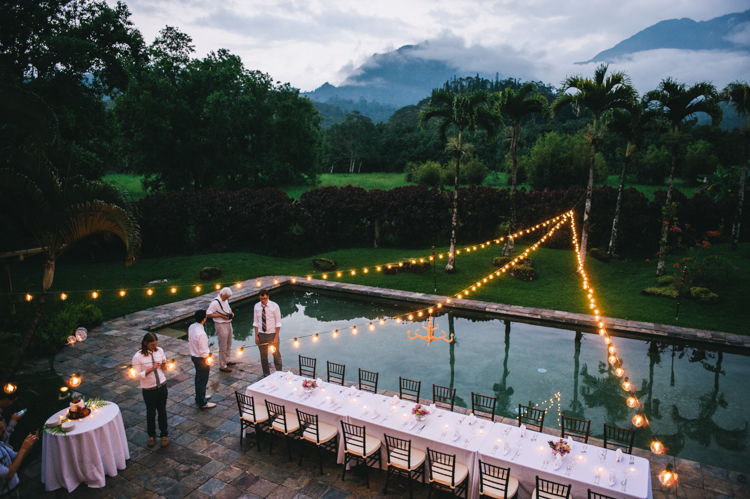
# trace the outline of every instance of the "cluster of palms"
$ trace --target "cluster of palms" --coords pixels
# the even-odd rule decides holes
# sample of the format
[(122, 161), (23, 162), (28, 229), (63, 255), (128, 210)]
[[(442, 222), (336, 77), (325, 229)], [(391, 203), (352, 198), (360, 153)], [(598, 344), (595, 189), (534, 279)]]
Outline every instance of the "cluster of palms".
[[(517, 90), (509, 88), (494, 94), (478, 90), (467, 95), (458, 95), (443, 89), (434, 90), (429, 104), (419, 115), (423, 127), (434, 118), (439, 120), (438, 132), (443, 141), (449, 129), (458, 134), (452, 149), (456, 159), (455, 185), (449, 259), (446, 270), (455, 271), (455, 257), (459, 168), (464, 144), (463, 135), (481, 128), (487, 131), (489, 141), (496, 140), (506, 122), (512, 162), (511, 185), (511, 210), (508, 226), (509, 234), (515, 231), (516, 219), (515, 195), (518, 163), (516, 151), (523, 119), (534, 112), (546, 119), (550, 114), (555, 117), (569, 104), (578, 115), (585, 109), (591, 113), (594, 122), (584, 131), (590, 150), (590, 164), (580, 245), (582, 256), (585, 262), (589, 229), (596, 152), (607, 138), (607, 131), (611, 129), (619, 132), (628, 140), (608, 250), (611, 256), (615, 251), (621, 199), (628, 160), (646, 127), (658, 127), (664, 131), (664, 139), (671, 149), (672, 162), (666, 201), (668, 207), (671, 203), (676, 165), (685, 141), (679, 129), (684, 121), (697, 113), (705, 113), (710, 117), (714, 126), (721, 123), (722, 113), (719, 102), (727, 102), (739, 116), (748, 116), (748, 124), (742, 131), (745, 148), (745, 158), (741, 169), (737, 208), (732, 227), (732, 250), (736, 249), (739, 236), (750, 140), (750, 86), (745, 82), (735, 82), (728, 85), (720, 93), (711, 83), (703, 82), (690, 86), (676, 82), (671, 78), (663, 79), (658, 88), (640, 97), (625, 72), (607, 73), (608, 65), (602, 65), (596, 69), (593, 79), (580, 76), (568, 77), (564, 82), (558, 99), (550, 106), (544, 97), (537, 93), (533, 84), (528, 83)], [(665, 271), (665, 248), (667, 240), (667, 226), (663, 225), (657, 275), (663, 275)], [(504, 253), (513, 251), (513, 240), (509, 237)]]

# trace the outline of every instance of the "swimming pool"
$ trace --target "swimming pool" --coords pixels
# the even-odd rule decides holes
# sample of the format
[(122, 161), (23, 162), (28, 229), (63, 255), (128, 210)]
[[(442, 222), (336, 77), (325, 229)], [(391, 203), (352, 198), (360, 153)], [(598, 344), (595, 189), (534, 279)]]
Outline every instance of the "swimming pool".
[[(518, 404), (549, 407), (544, 426), (558, 427), (558, 403), (549, 404), (556, 393), (560, 394), (559, 408), (566, 415), (591, 420), (592, 436), (601, 438), (604, 423), (630, 428), (633, 413), (625, 406), (619, 379), (606, 362), (606, 345), (596, 333), (504, 320), (486, 314), (446, 313), (436, 318), (438, 336), (454, 334), (454, 342), (437, 341), (428, 346), (422, 339), (409, 340), (407, 331), (424, 335), (426, 318), (399, 324), (389, 319), (381, 326), (377, 319), (401, 316), (420, 307), (413, 304), (356, 298), (327, 292), (294, 290), (271, 295), (282, 309), (281, 351), (285, 366), (298, 366), (298, 354), (317, 358), (317, 372), (325, 379), (326, 360), (346, 365), (346, 380), (356, 381), (358, 368), (379, 372), (379, 388), (398, 391), (399, 376), (422, 381), (421, 397), (432, 398), (432, 383), (457, 388), (457, 405), (470, 405), (472, 392), (498, 396), (498, 414), (513, 418)], [(653, 429), (672, 455), (727, 469), (750, 473), (750, 451), (748, 447), (748, 418), (750, 398), (744, 395), (750, 374), (748, 353), (732, 353), (701, 345), (613, 336), (613, 341), (625, 363), (651, 425), (637, 432), (636, 446), (647, 449)], [(248, 346), (245, 355), (256, 356), (252, 324), (252, 301), (235, 305), (234, 347)], [(215, 348), (215, 331), (210, 319), (205, 326)], [(169, 327), (187, 332), (190, 320)], [(286, 341), (299, 336), (299, 348)], [(356, 336), (349, 327), (356, 324), (360, 326)], [(318, 342), (304, 335), (320, 334)], [(335, 339), (331, 333), (338, 328), (339, 334)], [(371, 331), (367, 325), (372, 321), (375, 329)]]

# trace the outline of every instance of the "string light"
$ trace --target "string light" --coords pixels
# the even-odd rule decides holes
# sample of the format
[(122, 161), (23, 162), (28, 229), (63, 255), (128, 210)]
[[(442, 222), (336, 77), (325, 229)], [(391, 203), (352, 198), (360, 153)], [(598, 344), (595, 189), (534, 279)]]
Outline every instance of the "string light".
[(647, 424), (647, 421), (644, 415), (640, 414), (636, 414), (632, 419), (632, 422), (635, 427), (641, 427)]
[(169, 360), (167, 368), (169, 371), (173, 371), (175, 369), (176, 365), (176, 360), (173, 358)]
[(171, 288), (171, 293), (174, 293), (172, 294), (176, 293), (177, 289), (174, 287)]
[(373, 331), (375, 329), (373, 323), (371, 322), (370, 321), (369, 326), (370, 331)]
[(209, 353), (207, 357), (206, 358), (206, 365), (212, 365), (213, 361), (213, 358), (212, 353)]
[(201, 287), (200, 286), (196, 286), (195, 289), (196, 292), (200, 292), (201, 291)]
[(153, 294), (153, 290), (152, 289), (148, 289), (147, 291), (147, 295), (151, 296)]
[[(242, 287), (242, 284), (243, 283), (239, 282), (235, 284), (238, 289)], [(294, 282), (297, 282), (295, 281), (297, 280), (293, 279)]]
[(122, 298), (123, 297), (126, 295), (126, 291), (124, 290), (120, 290), (119, 294)]
[(650, 447), (652, 452), (656, 454), (661, 454), (665, 452), (665, 450), (664, 446), (661, 442), (657, 440), (653, 440), (651, 443)]
[(296, 277), (293, 277), (292, 279), (292, 283), (295, 284), (296, 284)]
[(132, 378), (136, 378), (138, 374), (136, 369), (131, 365), (129, 365), (128, 368), (128, 372), (130, 377)]
[(352, 330), (352, 334), (355, 335), (356, 335), (358, 331), (357, 332), (357, 328), (355, 325)]
[(270, 345), (269, 347), (269, 351), (272, 353), (273, 353), (277, 350), (276, 349), (274, 345)]
[(236, 356), (239, 357), (243, 356), (244, 352), (244, 347), (242, 347), (236, 352)]
[(221, 288), (221, 284), (217, 283), (216, 285), (215, 283), (215, 289), (218, 290)]
[(95, 290), (93, 293), (92, 291), (92, 298), (94, 299), (98, 298), (98, 294)]
[(81, 383), (81, 376), (78, 374), (72, 374), (69, 379), (68, 384), (69, 386), (74, 388), (80, 385)]
[(338, 336), (338, 330), (334, 330), (333, 334), (333, 338), (337, 338)]
[(67, 299), (67, 295), (64, 293), (63, 292), (60, 296), (61, 300), (63, 300), (63, 301)]
[(9, 382), (4, 385), (3, 390), (6, 394), (10, 394), (15, 393), (17, 389), (17, 385), (14, 384)]
[(33, 298), (34, 297), (30, 294), (26, 294), (26, 299), (27, 301), (31, 301)]
[(666, 486), (670, 486), (676, 484), (678, 476), (673, 470), (671, 464), (667, 464), (665, 468), (659, 475), (659, 479), (662, 484)]
[(274, 285), (278, 284), (278, 279), (274, 279)]
[(313, 342), (317, 342), (319, 338), (319, 334), (315, 334), (313, 337)]
[(261, 286), (261, 281), (259, 280), (256, 281), (256, 286), (259, 287)]
[(632, 387), (631, 383), (630, 383), (628, 378), (626, 377), (622, 384), (622, 388), (626, 391), (630, 391)]
[(299, 347), (299, 342), (297, 338), (294, 338), (294, 347), (297, 348)]

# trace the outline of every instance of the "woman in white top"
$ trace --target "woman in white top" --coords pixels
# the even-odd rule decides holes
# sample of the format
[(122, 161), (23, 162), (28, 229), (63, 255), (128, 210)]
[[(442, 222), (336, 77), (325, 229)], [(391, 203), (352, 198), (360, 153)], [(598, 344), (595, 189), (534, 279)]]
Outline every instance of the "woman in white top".
[(132, 366), (138, 373), (143, 395), (147, 410), (147, 420), (148, 446), (152, 448), (155, 444), (156, 431), (155, 426), (156, 414), (158, 411), (158, 421), (162, 447), (168, 446), (168, 434), (166, 405), (168, 394), (165, 377), (163, 370), (167, 365), (167, 360), (163, 350), (157, 346), (158, 338), (154, 333), (148, 332), (143, 337), (141, 348), (133, 357)]

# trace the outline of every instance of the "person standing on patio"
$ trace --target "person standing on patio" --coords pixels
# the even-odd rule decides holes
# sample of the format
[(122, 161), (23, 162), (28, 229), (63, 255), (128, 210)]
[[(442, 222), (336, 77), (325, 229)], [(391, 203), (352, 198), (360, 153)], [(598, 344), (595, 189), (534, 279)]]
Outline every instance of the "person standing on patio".
[(265, 288), (260, 290), (259, 295), (260, 302), (254, 306), (254, 316), (255, 342), (259, 347), (261, 363), (264, 376), (268, 376), (270, 372), (268, 361), (268, 356), (269, 344), (272, 348), (275, 371), (282, 371), (282, 361), (279, 346), (279, 333), (281, 325), (281, 316), (279, 306), (274, 302), (269, 299), (269, 291)]
[(205, 332), (204, 325), (207, 319), (205, 310), (197, 310), (194, 315), (195, 321), (189, 328), (188, 340), (191, 357), (195, 368), (195, 392), (196, 404), (202, 409), (206, 409), (216, 407), (215, 403), (208, 402), (211, 396), (206, 394), (206, 389), (210, 371), (210, 366), (206, 361), (210, 353), (207, 336)]
[(152, 332), (147, 332), (142, 339), (141, 349), (135, 354), (132, 360), (132, 367), (138, 372), (143, 398), (146, 404), (147, 412), (146, 416), (147, 422), (148, 446), (152, 448), (155, 444), (156, 432), (156, 417), (158, 411), (158, 422), (162, 447), (168, 446), (168, 428), (166, 406), (168, 391), (166, 384), (167, 379), (163, 371), (167, 365), (167, 360), (163, 349), (158, 346), (158, 337)]
[(213, 319), (218, 339), (219, 353), (219, 370), (223, 372), (233, 372), (229, 367), (237, 363), (230, 360), (233, 335), (232, 320), (234, 316), (228, 301), (232, 294), (231, 288), (225, 287), (220, 292), (218, 297), (213, 300), (206, 311), (207, 317)]

